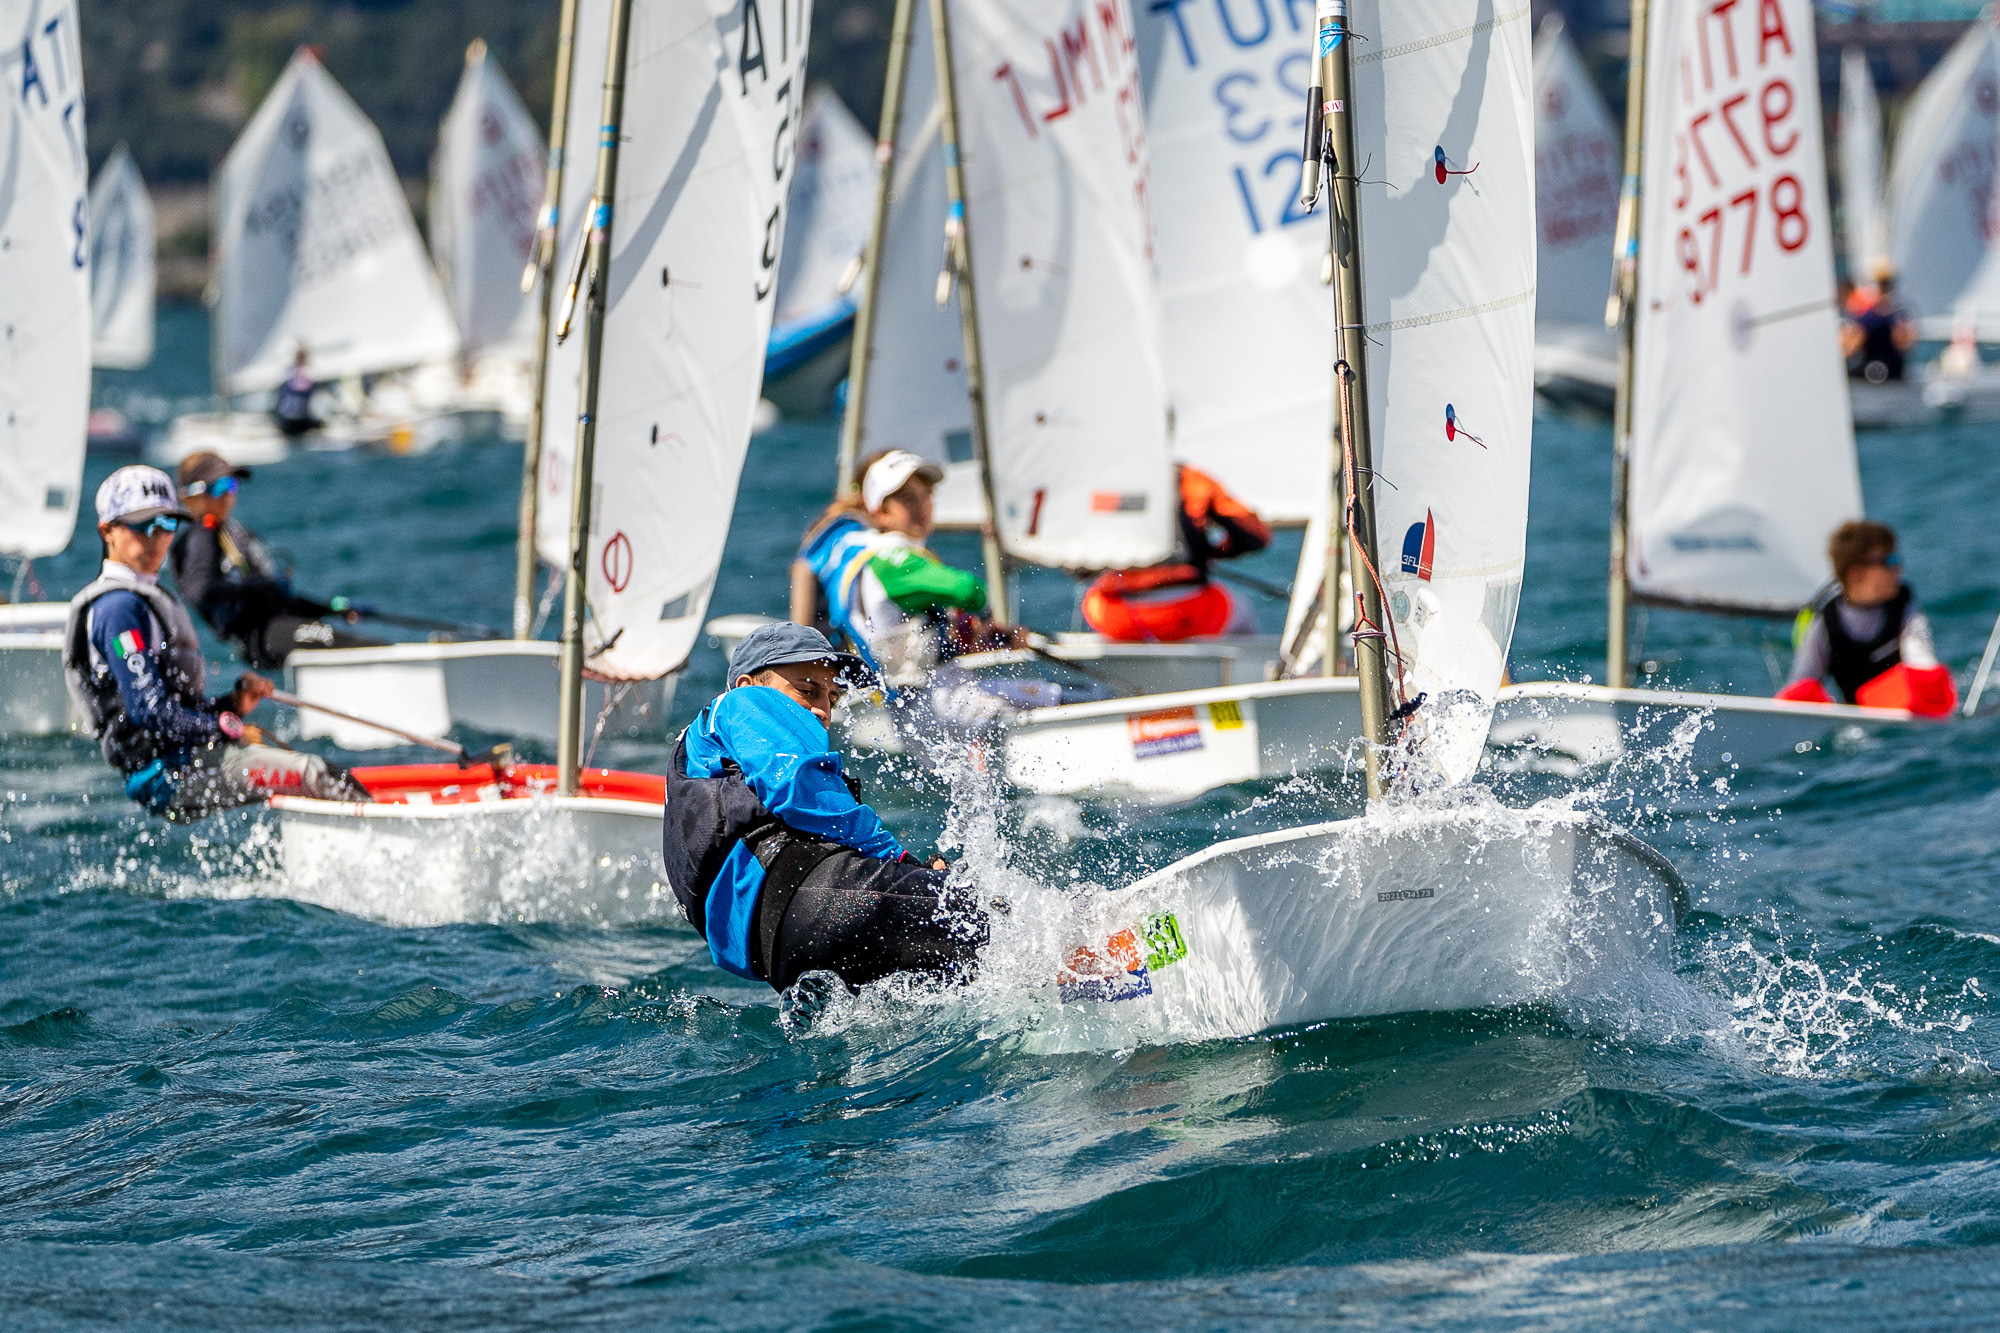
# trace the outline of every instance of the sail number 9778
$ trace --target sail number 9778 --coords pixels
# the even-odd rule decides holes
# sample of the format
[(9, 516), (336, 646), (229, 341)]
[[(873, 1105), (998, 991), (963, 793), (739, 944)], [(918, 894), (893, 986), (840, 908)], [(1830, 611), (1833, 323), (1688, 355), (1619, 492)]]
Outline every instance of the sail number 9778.
[[(1772, 181), (1766, 196), (1754, 186), (1730, 198), (1725, 206), (1718, 204), (1699, 215), (1691, 226), (1681, 227), (1677, 244), (1680, 264), (1692, 279), (1690, 298), (1698, 305), (1719, 286), (1725, 257), (1725, 231), (1734, 231), (1740, 217), (1742, 238), (1736, 272), (1747, 277), (1753, 270), (1761, 215), (1769, 214), (1772, 236), (1781, 251), (1795, 252), (1807, 242), (1809, 231), (1803, 186), (1797, 177), (1786, 173)], [(1736, 246), (1730, 246), (1728, 257), (1737, 258)]]

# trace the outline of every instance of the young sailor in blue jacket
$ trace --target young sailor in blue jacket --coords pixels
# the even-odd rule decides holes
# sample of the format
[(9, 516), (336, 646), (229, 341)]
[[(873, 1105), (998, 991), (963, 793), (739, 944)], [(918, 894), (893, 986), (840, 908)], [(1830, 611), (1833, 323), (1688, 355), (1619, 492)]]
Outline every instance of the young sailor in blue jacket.
[(842, 690), (839, 675), (863, 667), (810, 627), (780, 622), (759, 628), (739, 643), (727, 667), (730, 684), (681, 735), (667, 773), (663, 849), (667, 876), (686, 917), (708, 942), (716, 963), (730, 972), (786, 990), (808, 971), (830, 971), (855, 988), (899, 971), (962, 979), (970, 975), (987, 937), (987, 920), (969, 892), (948, 888), (941, 860), (926, 866), (906, 851), (859, 796), (828, 741), (828, 721)]

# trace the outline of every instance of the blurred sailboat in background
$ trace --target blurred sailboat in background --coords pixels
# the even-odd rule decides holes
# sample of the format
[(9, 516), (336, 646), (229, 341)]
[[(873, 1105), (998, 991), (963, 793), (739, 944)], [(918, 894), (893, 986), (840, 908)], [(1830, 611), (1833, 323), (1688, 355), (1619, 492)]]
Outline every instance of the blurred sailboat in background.
[[(143, 369), (153, 359), (155, 331), (155, 232), (153, 210), (146, 188), (126, 145), (120, 143), (102, 165), (90, 191), (90, 276), (93, 331), (92, 366), (121, 370)], [(144, 445), (144, 432), (116, 408), (108, 406), (92, 410), (88, 423), (88, 448), (121, 453), (137, 453)]]
[[(347, 383), (345, 402), (307, 442), (337, 447), (372, 441), (408, 448), (435, 424), (418, 416), (368, 417), (359, 379), (455, 357), (461, 341), (380, 135), (307, 47), (300, 47), (225, 159), (213, 185), (212, 366), (218, 400), (268, 394), (286, 379), (301, 348), (315, 381)], [(286, 440), (263, 412), (228, 409), (179, 417), (155, 455), (168, 465), (197, 450), (213, 450), (237, 465), (277, 461), (290, 452)]]
[(468, 46), (459, 86), (441, 128), (433, 165), (428, 216), (432, 258), (460, 335), (459, 355), (387, 382), (373, 398), (377, 410), (444, 411), (490, 419), (464, 423), (467, 430), (524, 437), (533, 397), (532, 367), (537, 308), (520, 277), (531, 261), (547, 151), (539, 129), (482, 40)]
[(1621, 149), (1616, 124), (1558, 14), (1552, 14), (1540, 25), (1533, 48), (1538, 291), (1536, 301), (1535, 362), (1537, 392), (1555, 404), (1611, 412), (1617, 375), (1617, 340), (1604, 322), (1614, 266), (1613, 241), (1619, 198)]
[(94, 332), (89, 252), (85, 247), (87, 169), (84, 132), (84, 88), (75, 0), (34, 9), (15, 4), (10, 32), (26, 31), (26, 53), (41, 72), (40, 96), (0, 97), (0, 133), (11, 146), (6, 186), (0, 193), (0, 290), (5, 292), (8, 355), (0, 361), (0, 555), (16, 563), (0, 603), (0, 734), (52, 734), (72, 725), (60, 661), (67, 602), (42, 599), (29, 562), (63, 552), (74, 533), (82, 486)]
[(860, 275), (874, 204), (878, 174), (874, 142), (829, 86), (819, 82), (807, 92), (798, 142), (798, 159), (790, 195), (785, 249), (777, 286), (778, 304), (766, 360), (764, 394), (787, 416), (818, 419), (834, 410), (837, 385), (848, 375), (856, 302), (852, 289)]

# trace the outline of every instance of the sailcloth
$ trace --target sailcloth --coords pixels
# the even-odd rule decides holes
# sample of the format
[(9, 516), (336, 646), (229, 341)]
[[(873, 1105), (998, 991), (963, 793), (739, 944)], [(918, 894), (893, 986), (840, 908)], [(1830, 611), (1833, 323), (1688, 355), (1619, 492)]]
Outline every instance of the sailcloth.
[(506, 76), (480, 41), (469, 49), (458, 89), (441, 128), (431, 184), (429, 219), (433, 258), (468, 358), (503, 342), (532, 343), (535, 305), (520, 289), (520, 275), (529, 261), (544, 184), (546, 150), (541, 135)]
[(942, 306), (935, 300), (944, 261), (947, 200), (930, 6), (920, 0), (913, 5), (912, 28), (892, 181), (892, 197), (883, 239), (862, 421), (859, 426), (857, 459), (891, 447), (908, 449), (944, 467), (948, 475), (937, 496), (936, 517), (941, 524), (978, 525), (984, 515), (971, 432), (957, 287), (953, 283)]
[(1847, 392), (1838, 346), (1831, 217), (1825, 181), (1812, 9), (1809, 0), (1769, 0), (1758, 9), (1719, 10), (1697, 0), (1666, 0), (1653, 6), (1649, 35), (1628, 569), (1634, 592), (1644, 599), (1689, 606), (1784, 614), (1805, 604), (1830, 575), (1825, 545), (1833, 528), (1862, 511)]
[[(1357, 153), (1371, 166), (1361, 185), (1362, 270), (1369, 348), (1367, 395), (1373, 433), (1379, 565), (1403, 692), (1426, 697), (1416, 713), (1423, 760), (1449, 782), (1475, 771), (1502, 679), (1517, 608), (1524, 565), (1534, 381), (1532, 359), (1536, 287), (1535, 169), (1529, 7), (1498, 9), (1486, 0), (1368, 0), (1353, 7)], [(1319, 616), (1324, 514), (1308, 534), (1287, 639)]]
[(8, 95), (0, 99), (6, 153), (0, 159), (0, 307), (6, 310), (7, 335), (0, 350), (0, 554), (31, 559), (64, 550), (73, 532), (83, 468), (89, 395), (92, 331), (88, 262), (87, 164), (84, 140), (84, 92), (76, 4), (0, 0), (0, 37), (5, 37)]
[(1046, 565), (1092, 568), (1146, 565), (1168, 557), (1176, 530), (1178, 495), (1170, 459), (1161, 307), (1149, 212), (1148, 159), (1134, 30), (1126, 0), (985, 0), (954, 6), (953, 54), (960, 94), (966, 193), (992, 453), (992, 486), (1001, 545), (1012, 556)]
[(120, 143), (102, 166), (90, 192), (90, 288), (93, 328), (92, 364), (104, 368), (137, 369), (151, 362), (154, 348), (155, 292), (155, 236), (153, 210), (144, 183), (126, 146)]
[(796, 168), (788, 208), (788, 232), (779, 280), (776, 320), (780, 324), (820, 313), (848, 298), (840, 289), (841, 280), (864, 250), (871, 223), (877, 177), (874, 141), (827, 84), (814, 84), (807, 93)]
[(1888, 216), (1882, 195), (1882, 124), (1877, 95), (1865, 52), (1852, 45), (1842, 51), (1838, 127), (1838, 145), (1844, 227), (1845, 253), (1849, 278), (1858, 284), (1873, 281), (1877, 268), (1889, 260)]
[(1913, 94), (1898, 133), (1890, 181), (1892, 254), (1900, 300), (1920, 321), (1925, 337), (1949, 337), (1953, 309), (1988, 251), (1992, 215), (1997, 147), (2000, 142), (2000, 25), (1990, 11), (1974, 22)]
[(1622, 170), (1621, 136), (1599, 91), (1590, 78), (1560, 17), (1552, 15), (1538, 32), (1534, 48), (1535, 165), (1537, 221), (1537, 326), (1587, 329), (1610, 342), (1602, 322), (1613, 270), (1613, 242)]
[(1334, 297), (1320, 279), (1328, 238), (1324, 211), (1308, 214), (1297, 203), (1309, 46), (1298, 25), (1311, 19), (1304, 6), (1213, 4), (1142, 4), (1135, 7), (1145, 84), (1154, 219), (1163, 298), (1176, 456), (1213, 475), (1268, 520), (1305, 521), (1329, 484), (1333, 411), (1328, 376), (1333, 357)]
[(591, 616), (586, 646), (588, 669), (612, 679), (656, 678), (681, 666), (697, 638), (723, 552), (761, 385), (785, 227), (785, 204), (795, 162), (810, 0), (633, 0), (609, 272), (602, 276), (607, 307), (599, 388), (591, 534), (585, 562)]
[(459, 337), (379, 133), (306, 48), (301, 46), (224, 161), (216, 186), (217, 377), (225, 394), (251, 393), (275, 387), (288, 375), (297, 348), (307, 348), (312, 373), (321, 380), (404, 368), (455, 354)]

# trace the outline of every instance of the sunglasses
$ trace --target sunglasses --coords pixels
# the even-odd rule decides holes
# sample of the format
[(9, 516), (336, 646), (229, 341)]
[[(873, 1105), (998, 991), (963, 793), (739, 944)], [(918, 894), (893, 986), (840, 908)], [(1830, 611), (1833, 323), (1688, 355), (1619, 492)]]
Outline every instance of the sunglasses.
[(1892, 552), (1877, 559), (1867, 561), (1862, 563), (1871, 566), (1879, 566), (1891, 569), (1901, 569), (1903, 562), (1899, 553)]
[(195, 482), (185, 488), (185, 493), (190, 496), (206, 495), (212, 498), (223, 498), (236, 493), (240, 487), (239, 478), (232, 476), (224, 476), (208, 482)]
[(169, 515), (156, 515), (142, 522), (121, 524), (132, 532), (142, 537), (150, 537), (158, 533), (175, 533), (178, 529), (181, 521), (178, 517)]

